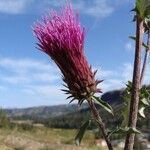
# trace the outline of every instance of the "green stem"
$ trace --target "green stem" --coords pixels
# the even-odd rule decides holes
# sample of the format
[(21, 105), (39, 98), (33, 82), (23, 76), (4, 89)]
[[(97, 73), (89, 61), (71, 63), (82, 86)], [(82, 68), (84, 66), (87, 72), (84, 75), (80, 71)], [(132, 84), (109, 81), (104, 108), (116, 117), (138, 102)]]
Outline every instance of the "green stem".
[(88, 103), (91, 110), (91, 112), (94, 118), (98, 125), (100, 131), (101, 131), (104, 138), (107, 144), (109, 150), (113, 150), (113, 149), (110, 138), (109, 137), (107, 131), (105, 127), (105, 125), (102, 120), (102, 119), (99, 114), (99, 113), (92, 100), (90, 100), (92, 99), (88, 100)]
[(148, 33), (147, 37), (148, 35), (147, 40), (147, 48), (145, 50), (145, 54), (142, 68), (141, 76), (140, 80), (141, 84), (142, 87), (142, 83), (143, 81), (146, 68), (148, 56), (150, 48), (150, 31), (149, 29), (147, 35)]
[[(140, 83), (140, 75), (141, 57), (141, 53), (143, 38), (143, 22), (137, 15), (136, 30), (136, 41), (135, 52), (134, 67), (133, 76), (132, 85), (132, 89), (131, 100), (130, 109), (129, 118), (128, 127), (135, 128), (136, 128), (138, 112), (139, 101)], [(135, 135), (134, 133), (128, 133), (126, 137), (125, 146), (124, 150), (133, 150)]]

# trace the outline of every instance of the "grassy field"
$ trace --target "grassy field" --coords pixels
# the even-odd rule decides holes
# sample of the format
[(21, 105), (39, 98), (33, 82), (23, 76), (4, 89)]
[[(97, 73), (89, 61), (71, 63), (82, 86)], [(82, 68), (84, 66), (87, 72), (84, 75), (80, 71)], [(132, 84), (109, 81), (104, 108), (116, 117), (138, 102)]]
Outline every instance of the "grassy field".
[[(80, 147), (77, 147), (75, 144), (73, 139), (76, 133), (76, 130), (55, 129), (50, 129), (43, 127), (41, 128), (35, 128), (30, 131), (18, 130), (17, 128), (12, 130), (10, 129), (0, 129), (0, 150), (97, 150), (101, 149), (97, 147), (94, 143), (94, 136), (92, 132), (91, 131), (87, 131)], [(105, 150), (104, 148), (101, 150)]]

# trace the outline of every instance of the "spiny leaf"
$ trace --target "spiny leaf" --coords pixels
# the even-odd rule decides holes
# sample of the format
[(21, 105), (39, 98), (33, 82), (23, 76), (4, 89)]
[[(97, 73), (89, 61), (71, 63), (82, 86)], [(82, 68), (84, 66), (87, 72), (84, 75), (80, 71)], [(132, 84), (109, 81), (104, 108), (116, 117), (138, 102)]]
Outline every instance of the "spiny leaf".
[[(129, 38), (135, 41), (136, 41), (136, 37), (132, 36), (129, 36)], [(146, 50), (148, 47), (144, 42), (142, 44), (144, 48), (145, 46)]]
[(65, 94), (70, 94), (70, 91), (65, 89), (61, 89), (61, 91), (65, 92)]
[(113, 115), (114, 115), (113, 112), (113, 110), (111, 106), (106, 102), (102, 100), (98, 97), (94, 96), (92, 96), (92, 100), (97, 104), (98, 104), (102, 107), (107, 111)]
[(143, 18), (144, 12), (144, 3), (143, 5), (144, 1), (143, 3), (144, 0), (136, 0), (136, 13), (142, 18)]
[(127, 126), (128, 122), (129, 108), (129, 104), (128, 102), (128, 106), (124, 106), (122, 113), (123, 117), (123, 122), (122, 120), (121, 126), (123, 127)]
[(108, 135), (109, 137), (113, 135), (114, 134), (122, 134), (126, 132), (125, 129), (121, 128), (118, 128), (118, 127), (114, 129), (109, 132)]
[[(149, 9), (150, 1), (148, 0), (136, 0), (136, 8), (135, 9), (137, 14), (143, 19), (149, 15)], [(147, 11), (148, 11), (148, 12), (147, 13)]]
[(147, 99), (145, 98), (144, 98), (140, 100), (144, 105), (149, 106), (150, 105)]
[(63, 83), (62, 85), (66, 88), (68, 89), (68, 86), (67, 85)]
[(125, 134), (130, 133), (131, 134), (132, 133), (141, 134), (141, 132), (135, 128), (127, 127), (124, 128), (118, 127), (114, 129), (109, 132), (108, 136), (112, 136), (114, 134)]
[(72, 95), (71, 95), (66, 98), (67, 99), (69, 99), (73, 97)]
[(79, 146), (83, 137), (85, 132), (87, 128), (90, 124), (91, 121), (89, 120), (84, 123), (83, 124), (80, 128), (75, 138), (75, 142), (77, 146)]
[(146, 17), (150, 15), (150, 0), (144, 0), (146, 1), (145, 4), (144, 17)]
[(78, 99), (73, 98), (69, 103), (69, 104)]
[(121, 124), (121, 127), (126, 127), (128, 123), (128, 119), (130, 108), (131, 95), (132, 87), (132, 82), (130, 81), (128, 81), (126, 85), (126, 88), (124, 92), (123, 97), (124, 103), (122, 112), (123, 120)]
[(144, 113), (145, 107), (141, 107), (139, 110), (139, 115), (144, 118), (145, 118), (145, 114)]
[(138, 129), (129, 127), (128, 132), (129, 133), (142, 134)]
[(82, 99), (78, 101), (78, 105), (81, 106), (85, 99)]

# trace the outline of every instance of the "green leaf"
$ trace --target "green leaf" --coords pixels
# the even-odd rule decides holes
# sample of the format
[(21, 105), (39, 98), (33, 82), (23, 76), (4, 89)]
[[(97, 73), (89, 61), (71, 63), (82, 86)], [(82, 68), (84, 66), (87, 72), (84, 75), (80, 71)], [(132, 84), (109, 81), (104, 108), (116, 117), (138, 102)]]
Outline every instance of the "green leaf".
[(123, 95), (124, 105), (123, 104), (122, 112), (123, 120), (121, 124), (122, 127), (126, 127), (128, 123), (128, 120), (130, 108), (131, 95), (132, 87), (132, 82), (130, 81), (128, 81), (126, 85), (126, 88)]
[(149, 8), (145, 10), (144, 15), (146, 17), (150, 15), (150, 8)]
[(145, 8), (144, 7), (145, 0), (136, 0), (136, 11), (140, 16), (142, 19), (144, 16), (144, 12)]
[(77, 146), (79, 146), (83, 137), (85, 132), (87, 128), (90, 124), (91, 120), (86, 121), (85, 123), (83, 123), (78, 132), (75, 138), (75, 142)]
[(140, 100), (144, 105), (149, 106), (150, 105), (147, 99), (145, 98), (144, 98)]
[(123, 117), (123, 122), (122, 120), (121, 126), (123, 127), (127, 126), (128, 122), (129, 111), (129, 107), (130, 107), (128, 102), (128, 105), (124, 106), (122, 113)]
[(127, 127), (124, 128), (118, 127), (117, 128), (110, 131), (108, 135), (108, 136), (112, 136), (114, 134), (125, 134), (130, 133), (131, 134), (132, 133), (141, 134), (141, 132), (135, 128)]
[(92, 100), (97, 104), (104, 108), (104, 109), (113, 115), (114, 115), (113, 112), (113, 110), (111, 106), (106, 102), (102, 100), (98, 97), (94, 96), (92, 96)]
[(146, 17), (150, 15), (150, 0), (145, 0), (145, 4), (144, 17)]
[(140, 108), (139, 111), (139, 115), (144, 118), (145, 118), (145, 112), (144, 114), (145, 107), (144, 106)]
[(127, 132), (129, 133), (142, 134), (138, 129), (129, 127)]
[[(136, 0), (136, 5), (134, 9), (132, 10), (136, 12), (136, 17), (138, 15), (140, 18), (144, 20), (146, 16), (147, 18), (150, 14), (150, 0)], [(136, 18), (137, 20), (137, 17)]]
[[(129, 38), (135, 41), (136, 41), (136, 37), (133, 36), (129, 36)], [(147, 49), (148, 47), (144, 42), (142, 43), (143, 47)]]
[(137, 38), (133, 36), (129, 36), (129, 38), (135, 41), (136, 39)]
[(117, 127), (117, 128), (110, 131), (108, 135), (108, 136), (112, 136), (114, 134), (123, 134), (127, 132), (126, 128), (122, 128), (118, 127), (120, 128)]

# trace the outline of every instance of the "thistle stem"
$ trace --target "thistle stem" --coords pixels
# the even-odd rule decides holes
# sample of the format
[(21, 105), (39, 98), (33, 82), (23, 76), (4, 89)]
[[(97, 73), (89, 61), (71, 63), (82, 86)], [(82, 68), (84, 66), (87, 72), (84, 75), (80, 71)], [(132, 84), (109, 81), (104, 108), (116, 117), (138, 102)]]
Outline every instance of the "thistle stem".
[(150, 30), (149, 28), (147, 35), (147, 49), (146, 47), (145, 52), (144, 59), (142, 69), (140, 81), (141, 83), (141, 87), (142, 85), (142, 83), (143, 81), (146, 68), (148, 56), (150, 49)]
[(109, 150), (113, 150), (113, 149), (110, 139), (106, 130), (105, 125), (102, 120), (102, 119), (99, 114), (99, 113), (92, 100), (88, 100), (88, 103), (91, 110), (91, 112), (94, 118), (98, 125), (100, 131), (101, 131), (104, 138), (107, 144)]
[[(136, 128), (138, 112), (139, 102), (140, 83), (140, 73), (141, 57), (141, 53), (143, 37), (143, 21), (139, 18), (137, 18), (136, 27), (136, 42), (135, 51), (134, 68), (133, 74), (132, 87), (131, 100), (130, 107), (130, 111), (129, 118), (128, 127), (135, 128)], [(125, 146), (124, 150), (133, 150), (135, 135), (134, 133), (128, 133), (126, 137)]]

